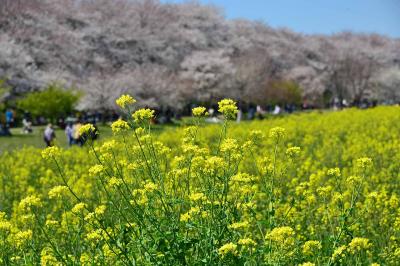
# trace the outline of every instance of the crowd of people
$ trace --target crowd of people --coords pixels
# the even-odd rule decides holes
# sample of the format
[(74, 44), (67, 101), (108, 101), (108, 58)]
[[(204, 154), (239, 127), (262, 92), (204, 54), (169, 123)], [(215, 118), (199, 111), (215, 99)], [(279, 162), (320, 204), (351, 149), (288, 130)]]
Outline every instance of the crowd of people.
[[(4, 119), (0, 119), (0, 136), (11, 136), (11, 132), (10, 130), (11, 128), (16, 126), (15, 122), (16, 118), (16, 112), (12, 109), (7, 109), (4, 114)], [(25, 113), (23, 116), (22, 123), (22, 127), (21, 132), (27, 134), (31, 133), (33, 132), (32, 121), (29, 114)]]
[[(91, 132), (91, 136), (82, 135), (80, 132), (80, 128), (81, 128), (83, 124), (78, 120), (75, 123), (69, 122), (66, 125), (64, 130), (66, 138), (67, 138), (67, 142), (70, 147), (74, 145), (83, 146), (89, 137), (93, 140), (97, 138), (98, 134), (97, 133), (98, 129), (96, 125), (94, 125), (95, 129), (95, 132)], [(44, 141), (47, 147), (53, 146), (56, 138), (55, 130), (52, 124), (48, 124), (44, 131), (43, 136)]]
[[(79, 131), (83, 124), (83, 120), (73, 117), (69, 117), (66, 122), (64, 119), (57, 121), (57, 127), (63, 129), (64, 129), (66, 139), (69, 146), (77, 145), (78, 146), (83, 146), (89, 136), (82, 136)], [(21, 126), (16, 123), (16, 112), (12, 109), (7, 109), (0, 120), (0, 136), (13, 136), (10, 129), (17, 126)], [(42, 135), (44, 143), (47, 147), (55, 145), (56, 135), (55, 127), (52, 123), (48, 123), (44, 130)], [(22, 119), (21, 134), (30, 134), (34, 133), (33, 128), (33, 121), (29, 113), (24, 113)], [(85, 121), (89, 121), (96, 126), (97, 119), (93, 119), (91, 120), (86, 117)], [(97, 139), (97, 132), (92, 132), (90, 139)], [(95, 126), (96, 131), (99, 129)]]

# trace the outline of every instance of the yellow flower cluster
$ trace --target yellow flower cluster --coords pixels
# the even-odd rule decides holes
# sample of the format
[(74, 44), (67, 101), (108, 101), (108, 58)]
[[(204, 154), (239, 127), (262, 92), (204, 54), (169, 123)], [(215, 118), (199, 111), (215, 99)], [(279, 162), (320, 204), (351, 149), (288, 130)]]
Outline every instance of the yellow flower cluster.
[(300, 266), (314, 266), (317, 264), (310, 262), (306, 262), (304, 263), (298, 265)]
[(158, 189), (157, 185), (152, 182), (149, 182), (144, 185), (144, 189), (146, 192), (150, 192), (150, 193)]
[(29, 196), (25, 198), (20, 201), (19, 205), (21, 209), (26, 209), (32, 207), (40, 207), (42, 203), (39, 197), (32, 195), (34, 196)]
[(365, 251), (371, 248), (372, 246), (368, 239), (360, 237), (356, 237), (352, 239), (352, 240), (348, 245), (348, 247), (351, 253), (355, 253), (359, 252), (363, 250)]
[(85, 209), (86, 205), (83, 203), (78, 203), (72, 208), (72, 212), (75, 213), (79, 213)]
[(82, 126), (79, 129), (79, 135), (83, 136), (85, 135), (89, 135), (95, 132), (96, 132), (96, 130), (94, 126), (92, 125), (94, 124), (86, 124)]
[(9, 231), (11, 228), (12, 224), (8, 221), (6, 219), (6, 214), (4, 212), (0, 212), (0, 232), (3, 231)]
[(283, 138), (285, 135), (286, 130), (284, 128), (280, 127), (274, 127), (276, 128), (272, 128), (269, 133), (269, 137), (275, 140), (279, 140)]
[(238, 109), (236, 105), (236, 102), (230, 99), (224, 99), (218, 102), (219, 109), (218, 110), (218, 111), (223, 114), (226, 119), (231, 119), (235, 118), (236, 114), (238, 113)]
[(57, 260), (53, 253), (53, 251), (49, 248), (45, 248), (41, 251), (40, 262), (41, 266), (60, 266), (63, 264)]
[(95, 230), (91, 232), (90, 232), (86, 235), (86, 239), (90, 242), (97, 242), (102, 239), (102, 230), (98, 229), (99, 230)]
[(279, 227), (275, 228), (270, 232), (266, 235), (266, 238), (275, 242), (279, 245), (283, 245), (290, 246), (294, 244), (294, 230), (290, 227), (286, 226), (282, 226), (284, 227)]
[(104, 172), (105, 171), (105, 167), (102, 165), (99, 164), (97, 165), (92, 166), (89, 170), (89, 174), (93, 176), (96, 176)]
[(248, 246), (255, 246), (257, 245), (255, 241), (250, 238), (241, 238), (243, 239), (239, 239), (238, 242), (239, 245)]
[(237, 245), (232, 243), (227, 243), (219, 248), (218, 251), (219, 255), (223, 257), (229, 254), (233, 255), (237, 255), (238, 254), (237, 249)]
[(112, 123), (111, 128), (112, 128), (112, 132), (115, 134), (119, 133), (123, 131), (129, 130), (130, 128), (129, 124), (125, 121), (121, 119), (118, 120)]
[(361, 168), (359, 169), (364, 169), (368, 168), (372, 166), (372, 159), (370, 158), (365, 157), (363, 158), (357, 159), (356, 163), (357, 167)]
[(249, 227), (249, 223), (246, 221), (242, 222), (237, 222), (230, 225), (227, 227), (230, 229), (236, 230)]
[(301, 150), (301, 148), (299, 147), (291, 147), (286, 150), (286, 155), (291, 158), (293, 158), (299, 155)]
[(110, 186), (118, 186), (122, 184), (122, 180), (117, 178), (118, 177), (111, 177), (108, 182)]
[(198, 201), (203, 201), (207, 200), (207, 198), (204, 194), (200, 192), (201, 193), (192, 193), (189, 198), (190, 198), (190, 200), (195, 202)]
[(116, 104), (122, 108), (124, 109), (125, 108), (130, 105), (134, 104), (137, 101), (134, 98), (129, 95), (122, 95), (121, 97), (116, 100)]
[(106, 210), (106, 206), (105, 205), (101, 205), (97, 207), (96, 208), (94, 212), (96, 215), (100, 216), (104, 214)]
[(55, 186), (49, 191), (48, 195), (50, 199), (54, 198), (58, 198), (61, 197), (69, 192), (68, 188), (65, 186)]
[(327, 173), (329, 177), (330, 176), (335, 177), (339, 177), (341, 176), (340, 169), (338, 168), (333, 168), (329, 169)]
[(341, 246), (334, 250), (334, 251), (332, 255), (332, 260), (335, 261), (341, 261), (344, 257), (345, 259), (346, 254), (346, 252), (345, 254), (347, 248), (346, 245), (343, 245)]
[(227, 152), (231, 153), (237, 151), (237, 150), (239, 146), (236, 139), (227, 138), (229, 139), (225, 139), (223, 143), (221, 145), (221, 151), (223, 152)]
[(13, 237), (13, 241), (15, 246), (17, 247), (21, 247), (23, 245), (27, 242), (31, 240), (33, 236), (33, 234), (32, 230), (28, 230), (24, 231), (20, 231), (16, 233)]
[(133, 113), (132, 117), (136, 123), (142, 123), (151, 120), (154, 116), (155, 111), (147, 108), (142, 108), (144, 109), (140, 109)]
[(58, 147), (54, 146), (50, 147), (48, 147), (42, 151), (42, 158), (47, 159), (51, 159), (56, 157), (60, 155), (61, 153), (60, 149)]
[(234, 182), (249, 183), (257, 179), (255, 177), (250, 175), (247, 173), (239, 173), (231, 177), (231, 181)]
[(200, 208), (198, 207), (192, 207), (189, 211), (181, 215), (180, 220), (182, 222), (188, 222), (191, 218), (192, 220), (193, 216), (200, 213)]
[(317, 252), (322, 249), (322, 245), (320, 241), (311, 240), (304, 243), (303, 248), (303, 254), (308, 255), (306, 256), (311, 256), (316, 255)]
[(207, 114), (206, 112), (206, 108), (204, 107), (196, 107), (192, 109), (192, 112), (193, 116), (198, 117), (199, 117), (203, 116)]

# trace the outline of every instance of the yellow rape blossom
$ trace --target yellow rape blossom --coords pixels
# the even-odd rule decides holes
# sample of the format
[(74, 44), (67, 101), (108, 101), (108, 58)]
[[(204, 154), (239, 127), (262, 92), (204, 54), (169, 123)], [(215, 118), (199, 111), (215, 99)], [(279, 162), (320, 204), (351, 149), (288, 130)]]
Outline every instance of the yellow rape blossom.
[(104, 214), (106, 209), (106, 206), (105, 205), (101, 205), (97, 207), (96, 207), (95, 211), (94, 211), (96, 215), (100, 215), (99, 216)]
[(75, 213), (79, 213), (83, 211), (86, 207), (86, 205), (84, 203), (80, 202), (81, 203), (77, 203), (72, 209), (72, 212)]
[(116, 177), (111, 177), (108, 182), (109, 185), (113, 187), (117, 187), (122, 184), (122, 180)]
[(196, 107), (192, 109), (192, 112), (193, 116), (198, 117), (205, 115), (206, 115), (206, 108), (204, 107)]
[(68, 189), (66, 186), (54, 186), (48, 193), (48, 195), (50, 199), (54, 198), (58, 198), (67, 193), (68, 193), (69, 190)]
[(96, 130), (94, 126), (92, 125), (94, 124), (86, 124), (82, 126), (79, 129), (79, 135), (81, 136), (85, 135), (89, 135), (95, 132), (96, 132)]
[(333, 252), (332, 256), (332, 260), (335, 261), (339, 261), (345, 257), (346, 255), (346, 253), (345, 253), (347, 249), (346, 245), (343, 245), (339, 247)]
[(372, 159), (370, 158), (365, 157), (363, 158), (357, 159), (356, 162), (356, 166), (361, 169), (365, 169), (371, 167), (372, 165)]
[(132, 96), (128, 95), (122, 95), (116, 100), (116, 104), (122, 108), (124, 109), (126, 107), (135, 103), (136, 101)]
[(226, 119), (231, 119), (235, 118), (236, 114), (238, 113), (238, 109), (236, 105), (236, 102), (230, 99), (224, 99), (218, 102), (219, 109), (217, 110), (224, 115)]
[(202, 201), (207, 200), (207, 198), (204, 194), (200, 192), (201, 193), (192, 193), (189, 198), (192, 201)]
[(301, 148), (299, 147), (289, 147), (288, 149), (287, 147), (286, 154), (287, 156), (291, 158), (293, 158), (299, 155), (301, 150)]
[(249, 227), (249, 222), (245, 221), (241, 222), (237, 222), (232, 224), (227, 227), (230, 229), (236, 230), (240, 229), (244, 229)]
[(89, 174), (93, 176), (96, 176), (104, 172), (105, 171), (105, 167), (102, 165), (99, 164), (97, 165), (92, 166), (89, 170)]
[(111, 124), (112, 132), (115, 134), (119, 133), (123, 131), (129, 130), (130, 128), (129, 124), (125, 121), (121, 119), (118, 119), (118, 120), (114, 122)]
[(54, 146), (50, 147), (48, 147), (42, 151), (41, 156), (42, 154), (42, 158), (47, 159), (51, 159), (56, 157), (60, 155), (61, 153), (60, 149), (58, 147)]
[(239, 239), (238, 242), (239, 245), (248, 246), (256, 246), (256, 242), (250, 238), (241, 238), (243, 239)]
[(285, 135), (286, 130), (284, 128), (280, 127), (276, 127), (272, 128), (269, 132), (269, 137), (275, 140), (277, 140), (282, 139)]
[(316, 254), (316, 252), (317, 252), (322, 249), (322, 243), (321, 245), (320, 241), (311, 240), (304, 243), (303, 248), (303, 254), (307, 255), (308, 256), (312, 256)]
[(39, 197), (32, 195), (33, 196), (29, 196), (21, 200), (19, 205), (21, 209), (26, 209), (32, 207), (39, 207), (43, 204), (42, 203)]
[(291, 227), (285, 226), (281, 227), (274, 228), (271, 232), (269, 232), (266, 236), (266, 238), (271, 240), (276, 243), (280, 245), (285, 245), (290, 246), (294, 244), (294, 231)]
[(329, 169), (327, 173), (329, 177), (330, 176), (335, 177), (339, 177), (341, 176), (340, 169), (338, 168), (333, 168)]
[(306, 263), (299, 264), (299, 266), (315, 266), (315, 263), (309, 262), (304, 262)]
[(367, 250), (371, 248), (373, 246), (367, 238), (357, 237), (356, 237), (352, 239), (352, 240), (348, 245), (349, 251), (354, 254), (363, 250)]
[(140, 109), (135, 112), (134, 112), (132, 116), (135, 122), (138, 123), (144, 122), (149, 120), (153, 118), (154, 116), (155, 111), (147, 108), (142, 108), (144, 109)]
[(20, 247), (26, 243), (26, 242), (31, 240), (33, 235), (32, 230), (28, 230), (24, 231), (20, 231), (15, 234), (13, 238), (13, 242), (16, 247)]
[(237, 251), (237, 245), (233, 243), (228, 243), (222, 246), (218, 249), (218, 254), (223, 257), (224, 257), (229, 254), (235, 255), (236, 256), (238, 252)]

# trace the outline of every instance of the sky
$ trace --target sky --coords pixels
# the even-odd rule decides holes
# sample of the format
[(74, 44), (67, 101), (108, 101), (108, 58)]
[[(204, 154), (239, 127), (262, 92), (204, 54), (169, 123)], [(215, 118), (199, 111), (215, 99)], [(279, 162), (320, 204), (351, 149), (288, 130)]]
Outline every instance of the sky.
[[(199, 2), (208, 4), (210, 3), (223, 8), (226, 18), (244, 18), (252, 20), (260, 20), (273, 27), (285, 27), (297, 32), (309, 34), (330, 34), (348, 30), (360, 33), (377, 33), (397, 38), (400, 38), (400, 0), (198, 0)], [(184, 2), (187, 0), (165, 0), (162, 2)]]

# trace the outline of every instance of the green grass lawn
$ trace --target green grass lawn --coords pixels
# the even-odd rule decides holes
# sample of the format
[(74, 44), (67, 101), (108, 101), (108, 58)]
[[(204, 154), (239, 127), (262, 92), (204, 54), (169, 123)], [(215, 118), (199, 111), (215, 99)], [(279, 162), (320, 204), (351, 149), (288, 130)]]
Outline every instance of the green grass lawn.
[[(15, 128), (11, 129), (12, 136), (8, 137), (0, 137), (0, 153), (3, 153), (5, 151), (11, 151), (25, 147), (31, 147), (44, 148), (45, 144), (43, 138), (44, 126), (33, 127), (33, 133), (29, 134), (25, 134), (21, 132), (21, 128)], [(56, 138), (55, 143), (56, 145), (64, 148), (68, 146), (67, 139), (63, 130), (61, 129), (56, 129)], [(104, 139), (110, 137), (112, 134), (110, 126), (99, 126), (100, 135), (100, 139)]]

